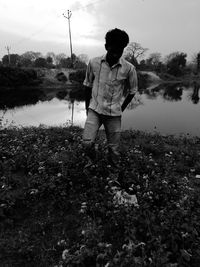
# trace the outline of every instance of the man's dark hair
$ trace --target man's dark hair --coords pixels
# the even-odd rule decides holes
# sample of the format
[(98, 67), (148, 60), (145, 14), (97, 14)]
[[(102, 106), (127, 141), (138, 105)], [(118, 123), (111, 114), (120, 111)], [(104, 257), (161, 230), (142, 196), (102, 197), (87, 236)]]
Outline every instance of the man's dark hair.
[(129, 42), (129, 37), (127, 33), (124, 31), (116, 28), (114, 29), (113, 29), (107, 32), (105, 37), (106, 43), (106, 45), (115, 45), (119, 46), (123, 48), (125, 48)]

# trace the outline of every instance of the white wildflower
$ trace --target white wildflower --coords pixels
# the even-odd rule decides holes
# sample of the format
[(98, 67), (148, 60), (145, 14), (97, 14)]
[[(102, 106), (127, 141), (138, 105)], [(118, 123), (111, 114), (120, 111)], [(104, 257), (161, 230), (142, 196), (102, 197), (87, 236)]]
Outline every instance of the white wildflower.
[(69, 250), (67, 249), (65, 249), (62, 253), (62, 259), (65, 260), (66, 260), (69, 254)]
[(37, 189), (31, 189), (30, 193), (31, 195), (36, 194), (40, 191)]
[(120, 205), (126, 205), (124, 204), (133, 205), (136, 207), (139, 207), (136, 195), (131, 195), (124, 191), (120, 190), (116, 192), (114, 196), (114, 203)]

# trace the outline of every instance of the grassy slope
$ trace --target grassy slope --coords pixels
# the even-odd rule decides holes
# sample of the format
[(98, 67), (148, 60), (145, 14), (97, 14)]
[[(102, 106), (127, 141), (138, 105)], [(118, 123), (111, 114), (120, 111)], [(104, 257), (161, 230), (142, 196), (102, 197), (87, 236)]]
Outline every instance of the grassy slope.
[(122, 166), (119, 172), (119, 179), (123, 187), (130, 193), (136, 194), (140, 208), (114, 204), (111, 183), (113, 176), (112, 170), (105, 158), (106, 149), (102, 133), (98, 139), (98, 162), (86, 171), (82, 171), (86, 162), (81, 140), (82, 129), (76, 128), (23, 128), (25, 129), (2, 130), (0, 141), (0, 248), (0, 258), (1, 266), (100, 266), (133, 266), (200, 266), (200, 201), (198, 180), (195, 175), (200, 174), (200, 138), (194, 138), (188, 139), (184, 137), (177, 139), (172, 136), (151, 135), (140, 132), (122, 132)]

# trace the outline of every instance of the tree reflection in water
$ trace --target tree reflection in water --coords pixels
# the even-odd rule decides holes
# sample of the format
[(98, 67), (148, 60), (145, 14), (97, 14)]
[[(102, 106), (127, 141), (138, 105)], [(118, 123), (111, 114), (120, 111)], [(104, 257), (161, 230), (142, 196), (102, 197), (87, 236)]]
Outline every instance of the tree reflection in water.
[[(199, 95), (200, 83), (195, 82), (185, 85), (180, 83), (163, 84), (152, 84), (147, 88), (140, 88), (138, 92), (123, 115), (123, 129), (138, 129), (150, 131), (155, 131), (155, 124), (157, 127), (157, 131), (164, 133), (190, 133), (200, 136), (200, 130), (198, 120), (199, 107), (200, 99)], [(55, 90), (46, 90), (43, 92), (29, 90), (25, 91), (6, 92), (5, 95), (0, 92), (0, 104), (8, 106), (5, 111), (0, 106), (0, 117), (2, 116), (4, 122), (14, 121), (16, 126), (21, 125), (27, 126), (32, 125), (58, 125), (64, 123), (76, 125), (83, 126), (86, 118), (84, 101), (82, 99), (83, 92), (78, 88), (74, 88), (70, 92), (66, 90), (60, 91), (55, 88)], [(197, 108), (193, 108), (196, 103)]]
[[(139, 93), (137, 94), (129, 105), (128, 108), (129, 110), (134, 109), (141, 105), (144, 105), (142, 98), (142, 95), (146, 95), (149, 100), (155, 99), (159, 96), (168, 101), (181, 101), (182, 99), (183, 91), (189, 88), (188, 86), (186, 87), (179, 83), (172, 84), (162, 84), (156, 85), (146, 88), (141, 88), (139, 89)], [(193, 90), (192, 95), (189, 96), (189, 98), (194, 104), (198, 104), (200, 99), (199, 94), (200, 85), (195, 81), (192, 85)]]
[(183, 87), (179, 84), (159, 84), (159, 85), (151, 89), (146, 88), (148, 89), (144, 92), (148, 97), (150, 99), (154, 99), (158, 97), (159, 96), (161, 96), (163, 99), (171, 101), (180, 101), (182, 98), (183, 91)]
[(183, 87), (179, 85), (175, 85), (175, 86), (171, 84), (166, 87), (165, 86), (165, 91), (163, 95), (163, 98), (167, 100), (174, 101), (180, 101), (182, 99)]
[(0, 91), (0, 109), (8, 108), (12, 108), (19, 107), (26, 105), (32, 105), (36, 104), (39, 100), (43, 101), (45, 99), (45, 95), (42, 91), (37, 89), (25, 90), (26, 89), (22, 90), (12, 89), (13, 90)]
[[(174, 84), (159, 84), (158, 86), (151, 88), (147, 88), (140, 91), (141, 94), (145, 94), (148, 98), (149, 99), (155, 99), (159, 96), (163, 97), (163, 99), (171, 101), (181, 101), (182, 99), (183, 90), (190, 88), (187, 85), (186, 87), (181, 84), (176, 84), (178, 83)], [(200, 99), (199, 95), (200, 85), (197, 81), (194, 81), (191, 86), (193, 90), (192, 94), (189, 95), (189, 99), (194, 103), (192, 104), (198, 104)]]
[(191, 96), (191, 101), (192, 99), (193, 104), (198, 104), (199, 102), (200, 96), (199, 98), (199, 93), (200, 85), (195, 81), (194, 80), (193, 87), (193, 92)]

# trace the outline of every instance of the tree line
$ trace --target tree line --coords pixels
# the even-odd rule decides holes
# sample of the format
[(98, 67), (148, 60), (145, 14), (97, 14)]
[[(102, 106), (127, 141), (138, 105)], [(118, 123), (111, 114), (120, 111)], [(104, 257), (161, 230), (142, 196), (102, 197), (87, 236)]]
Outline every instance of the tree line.
[(135, 65), (136, 69), (140, 70), (153, 71), (160, 74), (165, 73), (175, 76), (179, 76), (187, 74), (198, 74), (200, 71), (200, 52), (193, 55), (192, 61), (187, 61), (187, 54), (183, 52), (178, 52), (180, 51), (173, 52), (166, 56), (162, 57), (161, 53), (156, 52), (151, 54), (145, 58), (145, 55), (149, 48), (143, 48), (140, 44), (135, 42), (131, 42), (124, 51), (124, 55), (126, 59)]
[[(179, 76), (192, 73), (197, 74), (200, 72), (200, 52), (194, 55), (192, 61), (187, 61), (187, 54), (183, 52), (176, 51), (171, 53), (163, 58), (160, 52), (151, 53), (146, 59), (145, 55), (149, 48), (145, 48), (140, 44), (136, 42), (131, 42), (127, 47), (124, 52), (124, 57), (130, 62), (134, 64), (137, 70), (152, 71), (159, 73), (166, 73), (175, 76)], [(30, 67), (49, 68), (64, 68), (85, 69), (87, 65), (88, 60), (88, 56), (85, 54), (81, 54), (77, 56), (74, 54), (70, 57), (63, 53), (57, 54), (57, 55), (53, 52), (49, 52), (44, 56), (39, 52), (28, 51), (20, 55), (16, 54), (4, 55), (0, 64), (4, 66)]]
[(7, 55), (7, 54), (3, 56), (1, 61), (0, 62), (1, 65), (5, 66), (26, 67), (50, 68), (68, 68), (81, 69), (86, 68), (88, 59), (87, 55), (83, 54), (78, 55), (72, 54), (72, 57), (65, 56), (67, 55), (63, 53), (56, 54), (53, 52), (48, 52), (45, 56), (41, 54), (43, 53), (31, 51), (28, 51), (20, 55), (18, 54), (11, 54)]

